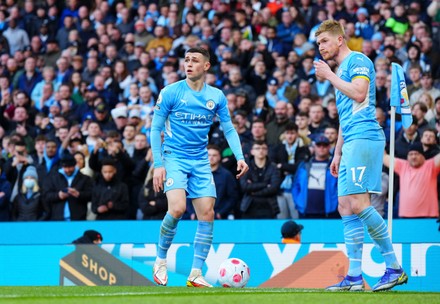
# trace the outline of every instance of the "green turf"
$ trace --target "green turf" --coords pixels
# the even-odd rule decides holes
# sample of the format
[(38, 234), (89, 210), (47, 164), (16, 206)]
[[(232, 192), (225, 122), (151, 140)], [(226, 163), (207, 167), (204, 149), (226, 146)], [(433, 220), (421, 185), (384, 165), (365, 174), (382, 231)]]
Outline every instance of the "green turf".
[(198, 289), (182, 287), (0, 287), (0, 303), (30, 303), (34, 304), (59, 303), (63, 304), (78, 303), (109, 304), (160, 303), (197, 303), (204, 304), (219, 303), (223, 304), (238, 303), (247, 304), (256, 303), (260, 304), (273, 303), (293, 303), (297, 304), (304, 303), (335, 303), (352, 304), (403, 303), (407, 304), (422, 303), (440, 303), (440, 293), (404, 292), (397, 292), (393, 291), (377, 293), (367, 292), (358, 293), (340, 292), (326, 292), (322, 290), (292, 289), (280, 288), (269, 289), (257, 288), (233, 289), (220, 288), (204, 289)]

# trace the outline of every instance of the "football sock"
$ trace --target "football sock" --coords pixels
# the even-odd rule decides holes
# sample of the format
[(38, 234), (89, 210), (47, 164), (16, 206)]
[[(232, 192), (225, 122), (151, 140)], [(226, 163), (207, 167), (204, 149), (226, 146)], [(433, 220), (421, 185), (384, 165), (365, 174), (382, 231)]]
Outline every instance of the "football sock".
[(359, 277), (362, 273), (362, 255), (364, 236), (364, 228), (362, 223), (357, 215), (351, 215), (349, 216), (342, 216), (342, 220), (344, 227), (344, 239), (346, 247), (349, 260), (349, 267), (347, 275), (351, 277)]
[(384, 258), (387, 268), (399, 269), (401, 268), (396, 258), (385, 221), (379, 214), (374, 207), (370, 206), (358, 214), (359, 217), (363, 223), (367, 228), (369, 234), (374, 243), (381, 253)]
[(213, 237), (213, 222), (199, 221), (194, 241), (194, 256), (192, 268), (195, 269), (202, 269), (204, 263), (206, 259), (210, 249), (212, 243)]
[(177, 230), (177, 226), (180, 219), (175, 218), (167, 212), (162, 222), (160, 230), (160, 234), (158, 248), (157, 257), (161, 259), (166, 259), (167, 253), (168, 250), (172, 243), (172, 242)]

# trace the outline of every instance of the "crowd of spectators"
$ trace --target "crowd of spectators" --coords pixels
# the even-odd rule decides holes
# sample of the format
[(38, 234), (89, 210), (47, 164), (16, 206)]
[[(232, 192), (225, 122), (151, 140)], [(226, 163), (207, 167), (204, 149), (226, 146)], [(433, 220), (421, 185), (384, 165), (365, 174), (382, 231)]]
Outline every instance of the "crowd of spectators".
[[(216, 218), (328, 218), (337, 216), (336, 182), (327, 172), (338, 133), (338, 118), (333, 88), (327, 80), (315, 78), (313, 63), (319, 57), (314, 34), (322, 20), (336, 19), (344, 25), (349, 48), (367, 54), (376, 67), (376, 90), (377, 118), (390, 139), (389, 106), (392, 61), (401, 64), (405, 70), (414, 122), (408, 129), (403, 129), (397, 120), (396, 135), (396, 156), (406, 159), (412, 144), (422, 141), (423, 149), (416, 149), (428, 160), (439, 153), (440, 115), (440, 1), (390, 0), (192, 0), (177, 1), (29, 0), (20, 1), (2, 0), (0, 4), (0, 135), (1, 142), (0, 175), (0, 221), (124, 219), (161, 219), (166, 211), (166, 196), (151, 189), (152, 161), (149, 146), (150, 127), (155, 103), (162, 88), (184, 78), (183, 61), (185, 50), (199, 45), (211, 52), (211, 68), (206, 77), (206, 82), (223, 90), (227, 98), (229, 109), (251, 171), (239, 182), (234, 180), (235, 161), (218, 124), (214, 124), (210, 134), (210, 161), (217, 184)], [(430, 202), (429, 213), (418, 212), (417, 217), (438, 217), (438, 201)], [(375, 206), (384, 216), (386, 199), (381, 199)], [(190, 207), (187, 218), (195, 219)], [(396, 181), (395, 192), (400, 190)]]

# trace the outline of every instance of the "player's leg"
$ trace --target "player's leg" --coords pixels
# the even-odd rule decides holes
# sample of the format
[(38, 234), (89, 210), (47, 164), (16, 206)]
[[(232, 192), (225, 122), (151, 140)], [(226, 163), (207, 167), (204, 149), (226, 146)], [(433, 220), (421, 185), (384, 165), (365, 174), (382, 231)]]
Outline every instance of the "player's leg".
[(160, 285), (167, 285), (168, 279), (166, 263), (167, 252), (171, 245), (177, 230), (177, 226), (179, 221), (186, 209), (186, 194), (184, 189), (176, 189), (168, 191), (167, 190), (168, 210), (162, 222), (160, 229), (159, 241), (156, 261), (153, 270), (153, 277), (155, 282)]
[(177, 230), (178, 223), (186, 209), (186, 194), (185, 190), (187, 186), (187, 178), (185, 169), (185, 165), (178, 160), (174, 159), (165, 159), (164, 163), (165, 165), (167, 178), (164, 184), (164, 189), (166, 193), (168, 204), (168, 210), (162, 222), (160, 229), (157, 257), (153, 269), (153, 277), (155, 282), (160, 285), (167, 285), (168, 279), (166, 261), (167, 252), (171, 245)]
[(215, 199), (212, 197), (205, 197), (201, 198), (193, 199), (193, 203), (198, 219), (198, 225), (194, 241), (194, 255), (192, 269), (187, 281), (187, 287), (212, 287), (212, 285), (206, 281), (202, 275), (202, 268), (207, 257), (213, 240), (213, 232), (214, 208)]
[(194, 169), (188, 181), (188, 197), (192, 198), (192, 202), (198, 219), (198, 225), (194, 241), (194, 255), (192, 269), (187, 281), (187, 287), (213, 287), (202, 277), (202, 268), (207, 257), (212, 243), (213, 235), (214, 207), (216, 195), (215, 185), (214, 182), (208, 161), (202, 160), (204, 161), (194, 161)]
[(349, 197), (346, 192), (347, 186), (347, 178), (349, 172), (347, 172), (346, 157), (343, 157), (340, 162), (338, 181), (338, 210), (341, 216), (343, 224), (344, 241), (346, 246), (347, 254), (349, 261), (349, 268), (346, 277), (341, 281), (331, 286), (327, 287), (327, 290), (334, 291), (364, 291), (364, 284), (362, 276), (362, 255), (364, 236), (364, 230), (363, 225), (359, 218), (352, 211)]
[(358, 151), (362, 148), (363, 153), (358, 153), (350, 157), (350, 161), (348, 167), (351, 174), (351, 178), (347, 180), (347, 190), (352, 193), (349, 196), (352, 212), (358, 215), (363, 224), (366, 228), (371, 238), (383, 256), (385, 261), (387, 270), (384, 276), (379, 283), (374, 286), (372, 290), (381, 290), (388, 289), (407, 282), (407, 276), (401, 268), (396, 258), (386, 224), (383, 218), (371, 204), (370, 193), (381, 193), (382, 162), (377, 159), (381, 157), (384, 146), (383, 142), (359, 140), (352, 148)]

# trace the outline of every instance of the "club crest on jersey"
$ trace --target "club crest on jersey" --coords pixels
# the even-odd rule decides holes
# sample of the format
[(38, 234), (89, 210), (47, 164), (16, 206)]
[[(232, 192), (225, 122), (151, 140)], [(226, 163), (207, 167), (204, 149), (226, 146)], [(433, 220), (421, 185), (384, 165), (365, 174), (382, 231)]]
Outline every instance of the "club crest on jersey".
[(169, 187), (173, 185), (174, 184), (174, 180), (172, 178), (168, 178), (166, 181), (166, 186)]
[(206, 103), (206, 107), (210, 110), (212, 110), (215, 106), (215, 104), (213, 100), (208, 100)]

